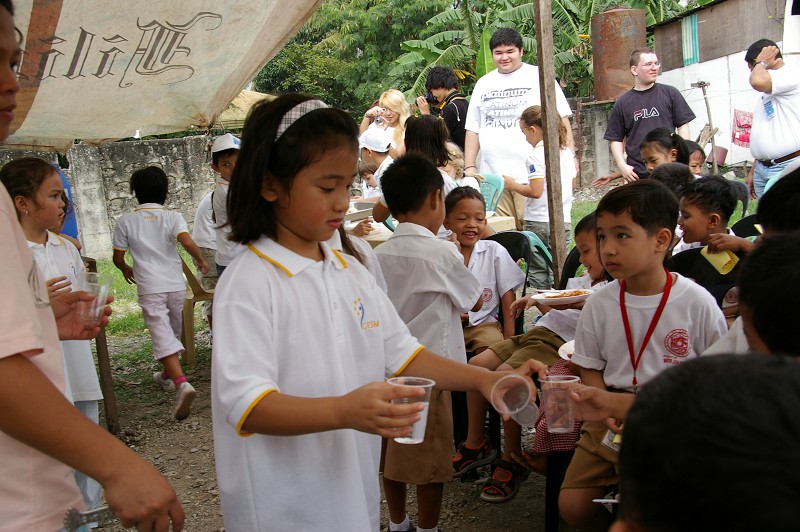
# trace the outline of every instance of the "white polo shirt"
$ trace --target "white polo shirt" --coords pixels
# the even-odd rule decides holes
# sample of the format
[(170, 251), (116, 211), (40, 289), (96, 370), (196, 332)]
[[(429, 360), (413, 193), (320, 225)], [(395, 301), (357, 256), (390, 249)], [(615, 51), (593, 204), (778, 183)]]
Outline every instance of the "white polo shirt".
[(133, 213), (124, 214), (118, 220), (114, 231), (113, 246), (115, 250), (130, 251), (133, 257), (133, 270), (139, 295), (182, 291), (186, 288), (180, 259), (176, 247), (177, 236), (182, 233), (188, 233), (188, 227), (181, 213), (166, 209), (161, 204), (145, 203), (136, 208)]
[[(563, 218), (565, 223), (570, 224), (573, 199), (572, 184), (577, 174), (574, 162), (574, 153), (568, 148), (561, 148), (560, 153), (560, 164), (562, 195)], [(524, 221), (549, 222), (549, 216), (547, 186), (545, 181), (542, 195), (538, 198), (526, 198), (526, 204), (524, 216)], [(543, 141), (540, 141), (527, 158), (528, 180), (545, 179), (546, 170), (545, 163), (545, 154)]]
[[(71, 283), (70, 290), (81, 290), (81, 284), (85, 279), (86, 270), (79, 251), (72, 243), (48, 231), (46, 244), (39, 244), (28, 241), (28, 245), (44, 278), (43, 282), (56, 277), (66, 276)], [(69, 340), (60, 342), (64, 357), (69, 392), (73, 401), (94, 401), (103, 399), (89, 340)]]
[[(372, 275), (375, 280), (378, 287), (385, 292), (387, 291), (386, 283), (376, 255), (371, 245), (363, 239), (354, 235), (348, 234), (350, 241), (353, 246), (361, 255), (364, 261), (363, 265)], [(336, 251), (343, 251), (342, 246), (341, 237), (338, 231), (334, 231), (333, 235), (327, 244)]]
[(354, 530), (379, 530), (380, 487), (377, 480), (381, 438), (354, 430), (340, 430), (296, 436), (240, 435), (239, 429), (255, 405), (272, 391), (303, 397), (342, 396), (364, 385), (401, 372), (421, 349), (368, 271), (356, 261), (331, 250), (325, 242), (320, 244), (325, 260), (318, 262), (299, 256), (266, 237), (255, 242), (231, 263), (215, 289), (212, 371), (212, 418), (218, 483), (226, 530), (236, 531), (275, 530), (321, 530), (339, 522)]
[(198, 247), (216, 250), (216, 231), (215, 224), (213, 220), (213, 211), (212, 202), (213, 192), (209, 191), (201, 200), (196, 210), (192, 232), (192, 238)]
[(215, 260), (218, 265), (223, 266), (228, 266), (236, 256), (246, 248), (238, 243), (232, 241), (228, 238), (231, 232), (230, 226), (227, 225), (228, 220), (227, 209), (227, 200), (229, 188), (229, 183), (221, 178), (217, 180), (213, 194), (212, 204), (216, 222), (216, 255)]
[(513, 260), (503, 246), (491, 240), (479, 240), (474, 247), (469, 262), (469, 270), (479, 281), (483, 290), (482, 294), (483, 304), (480, 310), (476, 312), (469, 312), (469, 326), (474, 326), (487, 322), (496, 322), (502, 295), (508, 291), (518, 289), (525, 280), (525, 274)]
[(476, 303), (484, 288), (464, 264), (463, 257), (452, 243), (439, 239), (425, 227), (411, 223), (400, 223), (388, 240), (375, 249), (388, 287), (389, 298), (410, 330), (428, 349), (456, 361), (467, 362), (460, 313), (469, 311)]

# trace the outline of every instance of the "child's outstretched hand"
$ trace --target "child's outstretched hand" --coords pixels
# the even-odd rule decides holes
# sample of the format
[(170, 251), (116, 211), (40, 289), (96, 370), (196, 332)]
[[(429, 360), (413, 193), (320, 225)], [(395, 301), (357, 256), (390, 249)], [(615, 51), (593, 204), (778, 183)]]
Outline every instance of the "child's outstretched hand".
[(71, 283), (66, 276), (61, 276), (59, 277), (53, 278), (46, 281), (46, 285), (48, 293), (49, 299), (53, 300), (52, 299), (62, 294), (67, 293), (71, 291), (70, 287)]
[(602, 421), (616, 433), (620, 433), (620, 424), (617, 420), (624, 419), (635, 397), (634, 395), (626, 394), (612, 393), (592, 386), (578, 385), (571, 392), (576, 420), (589, 421)]
[(374, 382), (361, 387), (349, 393), (342, 397), (342, 406), (345, 426), (364, 432), (376, 434), (386, 438), (396, 438), (410, 435), (412, 431), (412, 424), (420, 419), (420, 413), (423, 408), (423, 403), (393, 404), (392, 400), (407, 397), (417, 397), (424, 394), (423, 389), (403, 386), (393, 386), (385, 382)]
[(132, 267), (126, 264), (124, 267), (120, 268), (121, 271), (125, 280), (129, 284), (136, 284)]

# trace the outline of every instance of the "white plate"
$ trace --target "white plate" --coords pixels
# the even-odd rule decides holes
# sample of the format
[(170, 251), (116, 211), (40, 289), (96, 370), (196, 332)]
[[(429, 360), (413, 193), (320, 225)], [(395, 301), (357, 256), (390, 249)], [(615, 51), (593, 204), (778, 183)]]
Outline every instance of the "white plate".
[(558, 353), (561, 358), (569, 361), (574, 353), (575, 347), (575, 340), (570, 340), (562, 345), (559, 349)]
[(549, 306), (556, 305), (564, 305), (576, 303), (587, 299), (591, 294), (591, 290), (584, 290), (585, 294), (563, 297), (558, 296), (558, 294), (572, 292), (575, 290), (550, 290), (533, 295), (532, 298), (533, 299)]

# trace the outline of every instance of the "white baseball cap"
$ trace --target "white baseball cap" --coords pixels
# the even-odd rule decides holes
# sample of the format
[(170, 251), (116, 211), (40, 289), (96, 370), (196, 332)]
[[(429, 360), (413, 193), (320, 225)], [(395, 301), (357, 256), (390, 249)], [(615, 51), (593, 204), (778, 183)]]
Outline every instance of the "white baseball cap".
[(359, 148), (364, 148), (381, 153), (385, 153), (389, 151), (389, 147), (392, 142), (392, 137), (389, 131), (377, 128), (369, 128), (359, 136)]
[(212, 144), (211, 152), (214, 153), (221, 151), (232, 149), (240, 149), (241, 141), (236, 137), (229, 133), (219, 136)]

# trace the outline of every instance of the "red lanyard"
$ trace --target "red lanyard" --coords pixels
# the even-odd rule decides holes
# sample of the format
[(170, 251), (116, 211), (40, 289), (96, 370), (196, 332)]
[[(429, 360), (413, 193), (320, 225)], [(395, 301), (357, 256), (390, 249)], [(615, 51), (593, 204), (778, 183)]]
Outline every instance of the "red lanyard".
[(632, 335), (625, 303), (625, 295), (626, 281), (623, 279), (620, 283), (620, 305), (623, 323), (625, 331), (633, 374), (632, 384), (636, 393), (638, 385), (636, 373), (644, 351), (663, 312), (669, 296), (673, 282), (671, 274), (665, 267), (667, 278), (664, 290), (660, 301), (643, 340), (638, 356), (634, 356), (634, 349)]

